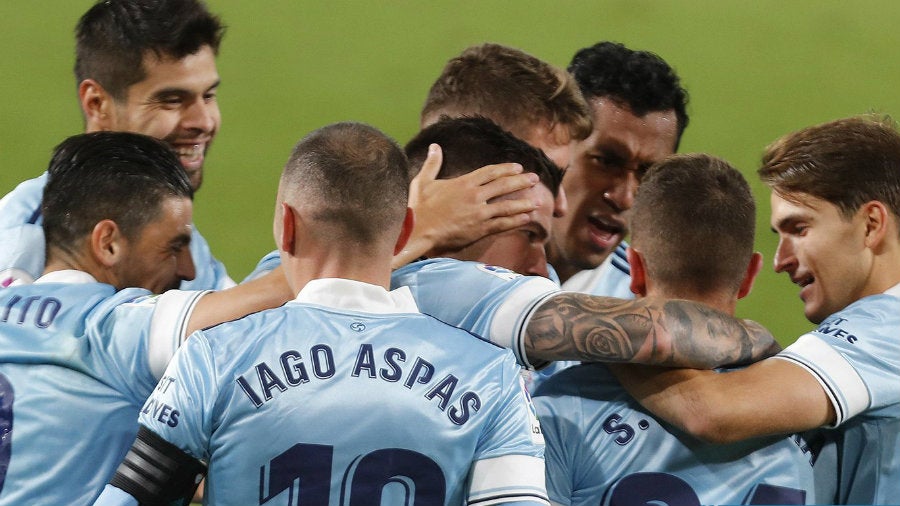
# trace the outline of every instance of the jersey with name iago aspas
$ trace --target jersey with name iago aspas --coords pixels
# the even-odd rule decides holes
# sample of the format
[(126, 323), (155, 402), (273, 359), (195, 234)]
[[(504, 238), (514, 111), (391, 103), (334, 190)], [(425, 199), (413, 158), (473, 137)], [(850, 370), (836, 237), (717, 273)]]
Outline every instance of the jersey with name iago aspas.
[[(512, 497), (529, 504), (547, 504), (543, 483), (543, 441), (511, 353), (417, 312), (406, 288), (391, 292), (366, 284), (364, 303), (348, 303), (363, 283), (335, 279), (311, 281), (289, 304), (195, 333), (175, 357), (151, 400), (157, 409), (141, 415), (140, 423), (193, 457), (209, 462), (205, 499), (213, 504), (348, 504), (430, 504), (494, 504), (498, 497)], [(377, 302), (397, 292), (406, 300), (400, 308)]]

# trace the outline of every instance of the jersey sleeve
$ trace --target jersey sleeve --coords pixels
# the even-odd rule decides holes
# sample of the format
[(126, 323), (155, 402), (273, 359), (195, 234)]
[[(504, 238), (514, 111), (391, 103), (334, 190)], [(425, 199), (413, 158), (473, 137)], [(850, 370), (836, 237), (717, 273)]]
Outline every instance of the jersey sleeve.
[(862, 299), (823, 321), (816, 330), (804, 335), (775, 357), (790, 361), (804, 368), (817, 379), (833, 404), (836, 414), (835, 426), (839, 426), (851, 418), (865, 411), (869, 412), (900, 404), (900, 390), (896, 385), (896, 371), (900, 369), (900, 342), (897, 338), (896, 330), (900, 325), (900, 299), (887, 295), (877, 295)]
[(622, 242), (604, 261), (601, 265), (593, 269), (578, 272), (562, 284), (562, 290), (601, 296), (607, 296), (630, 300), (635, 298), (635, 294), (631, 292), (631, 285), (630, 266), (627, 260), (626, 252), (628, 245)]
[(208, 292), (201, 291), (188, 291), (172, 290), (158, 296), (146, 296), (146, 291), (134, 289), (119, 291), (109, 303), (115, 307), (97, 323), (90, 319), (88, 325), (95, 326), (89, 334), (95, 342), (94, 346), (100, 347), (104, 352), (107, 368), (119, 372), (109, 376), (121, 378), (119, 387), (143, 400), (147, 396), (161, 376), (175, 352), (183, 342), (190, 317), (200, 298)]
[(275, 250), (262, 257), (252, 272), (243, 279), (242, 283), (256, 279), (266, 274), (281, 265), (281, 258), (278, 250)]
[(161, 438), (199, 460), (208, 460), (213, 408), (218, 394), (217, 380), (209, 342), (201, 330), (192, 335), (188, 342), (177, 352), (141, 412), (139, 418), (139, 423)]
[(0, 288), (16, 283), (29, 283), (40, 276), (44, 270), (45, 252), (44, 236), (42, 226), (42, 217), (40, 211), (43, 189), (46, 182), (46, 174), (23, 182), (0, 200)]
[(544, 441), (534, 408), (518, 373), (518, 368), (510, 357), (504, 364), (502, 388), (497, 406), (497, 412), (492, 418), (477, 450), (469, 481), (469, 504), (493, 504), (503, 502), (520, 501), (526, 504), (549, 505), (546, 494), (543, 459)]
[(548, 279), (536, 276), (523, 276), (503, 268), (472, 262), (465, 262), (448, 259), (431, 260), (415, 262), (395, 271), (392, 277), (392, 288), (408, 285), (420, 310), (448, 324), (464, 329), (500, 346), (512, 350), (518, 363), (528, 369), (540, 364), (532, 364), (526, 355), (523, 340), (528, 323), (535, 310), (550, 297), (560, 292), (558, 285)]
[(100, 495), (95, 501), (93, 506), (140, 506), (138, 502), (134, 497), (122, 490), (111, 485), (107, 484)]

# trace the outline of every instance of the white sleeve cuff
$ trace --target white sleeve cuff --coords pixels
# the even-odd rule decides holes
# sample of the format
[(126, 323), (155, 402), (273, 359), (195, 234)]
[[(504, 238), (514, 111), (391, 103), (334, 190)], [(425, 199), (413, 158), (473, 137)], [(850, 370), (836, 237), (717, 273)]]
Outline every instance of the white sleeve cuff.
[(473, 466), (470, 483), (468, 500), (467, 504), (483, 506), (519, 501), (550, 506), (545, 487), (545, 478), (544, 461), (538, 457), (523, 455), (506, 455), (504, 456), (476, 461)]
[(807, 333), (774, 357), (790, 361), (804, 368), (814, 376), (823, 388), (834, 406), (836, 417), (833, 427), (837, 427), (847, 420), (867, 409), (870, 405), (871, 397), (864, 381), (853, 367), (838, 350), (814, 335)]
[(160, 379), (175, 352), (187, 336), (185, 335), (192, 313), (201, 297), (210, 291), (192, 291), (170, 290), (156, 298), (154, 311), (151, 322), (149, 338), (148, 351), (150, 369), (156, 379)]
[(524, 337), (530, 319), (537, 308), (551, 296), (560, 293), (558, 285), (546, 278), (534, 276), (509, 295), (499, 307), (491, 323), (490, 334), (491, 341), (502, 347), (512, 350), (519, 364), (529, 369), (546, 364), (533, 364), (528, 360), (524, 346)]

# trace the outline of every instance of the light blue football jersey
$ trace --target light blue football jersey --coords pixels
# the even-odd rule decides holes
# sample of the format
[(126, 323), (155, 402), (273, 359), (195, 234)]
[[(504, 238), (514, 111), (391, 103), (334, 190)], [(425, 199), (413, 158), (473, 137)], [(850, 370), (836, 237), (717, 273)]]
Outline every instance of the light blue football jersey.
[(420, 310), (446, 323), (469, 331), (498, 345), (512, 350), (518, 363), (528, 369), (542, 364), (532, 364), (525, 355), (523, 339), (527, 324), (533, 312), (550, 297), (560, 292), (559, 286), (548, 279), (537, 276), (524, 276), (500, 267), (445, 258), (438, 258), (413, 262), (394, 271), (391, 282), (392, 288), (404, 286), (409, 288)]
[[(39, 177), (23, 182), (0, 200), (0, 287), (7, 286), (15, 281), (28, 283), (40, 276), (44, 269), (45, 251), (45, 244), (42, 226), (41, 202), (47, 177), (46, 172)], [(234, 286), (234, 282), (228, 275), (224, 265), (213, 256), (207, 242), (193, 226), (190, 247), (191, 254), (194, 262), (196, 274), (194, 280), (181, 282), (181, 290), (220, 290)]]
[(570, 367), (544, 382), (535, 394), (534, 403), (546, 440), (547, 488), (551, 501), (563, 505), (667, 504), (671, 506), (684, 506), (706, 504), (815, 504), (811, 454), (805, 450), (805, 442), (798, 437), (763, 438), (725, 445), (705, 444), (656, 419), (628, 395), (604, 365), (592, 363)]
[(831, 400), (837, 415), (835, 429), (829, 432), (837, 445), (838, 465), (837, 501), (841, 504), (896, 504), (900, 498), (900, 378), (900, 284), (881, 294), (869, 296), (857, 301), (824, 320), (816, 330), (804, 335), (776, 356), (802, 366), (815, 376)]
[(216, 505), (361, 504), (431, 505), (498, 504), (504, 497), (527, 504), (546, 504), (542, 464), (543, 440), (511, 353), (418, 312), (406, 288), (387, 293), (383, 288), (347, 280), (312, 280), (292, 303), (195, 333), (175, 357), (140, 417), (140, 423), (191, 455), (209, 463), (204, 501)]
[(262, 257), (255, 267), (253, 271), (242, 280), (242, 283), (258, 278), (273, 270), (281, 265), (281, 260), (279, 250), (275, 250), (268, 253)]
[(627, 260), (626, 252), (628, 245), (622, 241), (601, 265), (593, 269), (578, 272), (562, 284), (563, 290), (602, 296), (607, 296), (625, 299), (632, 299), (636, 296), (630, 290), (631, 279), (630, 274), (630, 266)]
[(130, 447), (138, 430), (137, 416), (183, 337), (184, 324), (202, 292), (171, 292), (155, 298), (143, 289), (128, 289), (117, 292), (112, 286), (95, 282), (91, 276), (79, 271), (57, 271), (38, 279), (34, 284), (0, 289), (0, 506), (91, 504), (103, 488)]

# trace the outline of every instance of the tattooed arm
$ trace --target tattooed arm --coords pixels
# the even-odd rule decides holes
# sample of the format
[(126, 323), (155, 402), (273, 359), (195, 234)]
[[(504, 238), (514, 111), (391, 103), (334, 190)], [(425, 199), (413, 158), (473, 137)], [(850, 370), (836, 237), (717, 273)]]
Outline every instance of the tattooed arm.
[(529, 320), (524, 341), (526, 353), (532, 363), (559, 360), (574, 360), (635, 363), (708, 369), (724, 365), (745, 364), (776, 353), (781, 348), (768, 331), (756, 323), (738, 319), (695, 302), (647, 297), (633, 301), (569, 292), (560, 292), (541, 304)]

